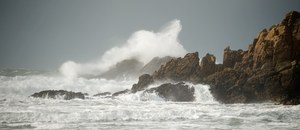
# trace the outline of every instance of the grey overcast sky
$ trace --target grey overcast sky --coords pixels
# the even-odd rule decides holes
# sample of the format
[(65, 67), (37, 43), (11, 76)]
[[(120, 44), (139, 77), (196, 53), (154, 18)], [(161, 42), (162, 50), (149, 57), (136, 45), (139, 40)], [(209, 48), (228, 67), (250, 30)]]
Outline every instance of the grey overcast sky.
[(62, 63), (68, 60), (72, 60), (78, 62), (86, 62), (98, 58), (107, 50), (126, 41), (133, 32), (143, 29), (157, 31), (165, 24), (175, 19), (180, 19), (183, 28), (180, 34), (179, 39), (182, 45), (190, 52), (199, 51), (200, 58), (207, 53), (212, 53), (217, 57), (217, 61), (222, 61), (223, 49), (227, 46), (231, 46), (232, 49), (245, 49), (251, 43), (258, 32), (280, 22), (287, 12), (293, 10), (300, 11), (300, 0), (0, 0), (0, 68), (19, 68), (42, 69), (58, 69)]

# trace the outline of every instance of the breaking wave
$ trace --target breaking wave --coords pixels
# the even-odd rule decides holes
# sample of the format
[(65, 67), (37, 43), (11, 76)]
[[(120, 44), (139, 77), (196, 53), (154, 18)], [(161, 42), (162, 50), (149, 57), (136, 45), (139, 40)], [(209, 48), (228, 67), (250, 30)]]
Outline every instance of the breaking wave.
[(187, 52), (184, 48), (180, 43), (178, 39), (179, 32), (181, 31), (182, 27), (179, 20), (174, 20), (169, 23), (166, 27), (157, 32), (142, 30), (133, 33), (129, 39), (125, 43), (120, 46), (114, 47), (105, 52), (103, 56), (102, 55), (100, 59), (90, 63), (77, 63), (73, 61), (65, 61), (60, 68), (60, 72), (65, 76), (70, 78), (77, 77), (83, 75), (98, 75), (108, 70), (110, 67), (123, 60), (130, 59), (136, 59), (141, 62), (145, 64), (149, 62), (152, 58), (157, 57), (163, 57), (167, 56), (176, 57), (180, 57), (184, 56)]

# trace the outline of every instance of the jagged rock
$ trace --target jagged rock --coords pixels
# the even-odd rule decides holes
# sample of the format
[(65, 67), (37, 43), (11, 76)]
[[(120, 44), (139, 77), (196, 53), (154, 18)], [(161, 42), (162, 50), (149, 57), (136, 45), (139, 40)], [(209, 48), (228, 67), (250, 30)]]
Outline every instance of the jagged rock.
[(120, 62), (119, 62), (114, 66), (113, 66), (107, 71), (99, 76), (100, 77), (108, 79), (121, 79), (130, 77), (132, 78), (136, 78), (138, 76), (139, 72), (143, 66), (143, 63), (142, 63), (135, 59), (131, 59), (127, 60), (124, 60)]
[[(224, 51), (223, 65), (215, 65), (215, 56), (208, 54), (202, 58), (201, 65), (199, 63), (198, 53), (189, 53), (183, 58), (172, 59), (152, 74), (154, 81), (161, 80), (172, 80), (177, 82), (186, 81), (196, 83), (205, 83), (210, 85), (212, 94), (218, 101), (225, 103), (246, 103), (270, 101), (286, 104), (299, 104), (300, 96), (300, 14), (294, 11), (287, 14), (283, 21), (279, 24), (273, 26), (269, 29), (265, 29), (258, 34), (246, 51), (240, 50), (231, 50), (228, 46)], [(162, 95), (166, 95), (167, 92), (173, 93), (177, 92), (178, 87), (171, 87), (173, 84), (165, 84), (160, 87), (151, 89), (148, 91), (156, 91)], [(169, 96), (171, 101), (173, 96)], [(145, 89), (144, 85), (141, 90)]]
[(215, 63), (216, 61), (216, 57), (214, 55), (207, 53), (205, 57), (202, 58), (200, 65), (200, 73), (199, 77), (205, 77), (213, 73), (214, 73), (220, 69)]
[(182, 102), (193, 101), (195, 100), (194, 93), (194, 87), (189, 87), (191, 86), (186, 85), (182, 82), (175, 84), (168, 83), (160, 85), (159, 87), (153, 88), (150, 89), (145, 91), (145, 93), (151, 93), (155, 92), (156, 93), (161, 97), (168, 101), (175, 101)]
[(242, 103), (270, 101), (280, 102), (284, 104), (295, 104), (299, 103), (300, 83), (300, 42), (299, 38), (300, 36), (299, 30), (300, 26), (300, 14), (297, 12), (290, 12), (280, 24), (272, 26), (269, 30), (265, 29), (261, 32), (257, 36), (249, 47), (247, 51), (233, 51), (228, 48), (224, 49), (224, 62), (223, 66), (228, 68), (209, 76), (205, 78), (204, 82), (211, 85), (211, 91), (215, 98), (220, 101), (226, 103)]
[(131, 88), (131, 92), (135, 93), (135, 92), (144, 90), (145, 89), (151, 84), (154, 83), (153, 77), (152, 76), (148, 74), (145, 74), (141, 76), (140, 75), (138, 83), (133, 85), (132, 90)]
[(118, 96), (124, 94), (132, 92), (128, 89), (125, 89), (125, 90), (113, 93), (112, 96), (115, 97), (113, 96)]
[(189, 53), (183, 58), (172, 59), (172, 60), (168, 62), (164, 65), (157, 71), (154, 72), (153, 76), (154, 80), (165, 80), (182, 81), (199, 82), (200, 78), (198, 75), (199, 75), (200, 69), (199, 61), (198, 52), (194, 52), (196, 53)]
[[(211, 86), (210, 88), (211, 92), (215, 99), (216, 99), (221, 102), (226, 103), (234, 103), (230, 100), (234, 100), (237, 103), (241, 102), (245, 102), (246, 98), (243, 94), (239, 94), (240, 92), (240, 86), (236, 85), (236, 83), (240, 78), (243, 74), (241, 71), (237, 71), (233, 69), (228, 69), (230, 68), (226, 69), (222, 70), (224, 71), (217, 72), (209, 76), (204, 79), (205, 83), (210, 85)], [(239, 81), (242, 82), (244, 81)]]
[(243, 57), (243, 53), (244, 53), (241, 49), (236, 51), (237, 50), (231, 50), (229, 46), (228, 47), (224, 49), (224, 53), (223, 64), (224, 68), (228, 68), (226, 67), (232, 68), (234, 67), (236, 63), (241, 61)]
[(99, 93), (92, 96), (108, 96), (112, 94), (109, 92), (102, 92), (104, 93)]
[(161, 57), (163, 58), (157, 57), (153, 58), (150, 62), (145, 65), (140, 71), (141, 74), (150, 74), (150, 75), (154, 73), (156, 71), (163, 65), (164, 65), (168, 62), (173, 59), (176, 59), (173, 57), (167, 56), (165, 57)]
[(32, 97), (41, 98), (45, 98), (60, 99), (68, 100), (76, 98), (83, 99), (85, 99), (85, 95), (83, 93), (79, 92), (76, 93), (74, 92), (62, 90), (44, 90), (46, 91), (37, 92), (39, 93), (34, 93), (34, 94), (30, 96)]

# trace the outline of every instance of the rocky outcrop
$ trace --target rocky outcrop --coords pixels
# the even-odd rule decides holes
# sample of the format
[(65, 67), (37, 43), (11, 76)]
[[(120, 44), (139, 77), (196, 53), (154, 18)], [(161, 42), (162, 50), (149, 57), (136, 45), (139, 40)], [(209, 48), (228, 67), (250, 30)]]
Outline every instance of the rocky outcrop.
[(221, 65), (216, 65), (216, 57), (214, 55), (207, 53), (206, 56), (204, 56), (201, 60), (200, 67), (200, 71), (198, 76), (199, 78), (198, 82), (201, 79), (202, 82), (202, 77), (205, 77), (214, 73), (223, 69), (223, 66)]
[(245, 103), (254, 102), (273, 101), (285, 104), (299, 104), (300, 82), (300, 54), (300, 16), (298, 12), (289, 12), (281, 23), (273, 26), (269, 30), (265, 29), (261, 32), (257, 36), (249, 47), (247, 51), (244, 52), (240, 50), (236, 51), (232, 51), (229, 47), (224, 50), (224, 59), (223, 66), (227, 68), (222, 71), (213, 74), (205, 78), (204, 82), (211, 85), (211, 90), (216, 99), (225, 103)]
[(194, 88), (181, 83), (175, 84), (167, 83), (155, 88), (148, 89), (149, 85), (157, 81), (165, 81), (180, 82), (185, 81), (195, 83), (203, 83), (208, 84), (211, 86), (210, 90), (215, 99), (223, 103), (247, 103), (273, 101), (284, 104), (300, 104), (300, 14), (294, 11), (287, 14), (283, 21), (279, 24), (273, 26), (269, 29), (265, 29), (257, 35), (252, 44), (251, 43), (246, 51), (240, 50), (232, 50), (228, 47), (224, 49), (224, 55), (223, 64), (216, 64), (216, 59), (212, 54), (207, 54), (202, 59), (199, 65), (199, 60), (198, 53), (187, 53), (184, 57), (170, 60), (151, 75), (143, 75), (139, 78), (139, 82), (133, 85), (132, 89), (119, 92), (122, 93), (134, 92), (145, 90), (145, 92), (155, 92), (160, 96), (171, 101), (194, 101)]
[(34, 94), (30, 96), (32, 97), (41, 98), (45, 98), (60, 99), (69, 100), (77, 98), (81, 99), (85, 99), (85, 95), (83, 93), (79, 92), (76, 93), (74, 92), (62, 90), (44, 90), (46, 91), (37, 92), (39, 93), (34, 93)]
[(165, 80), (182, 81), (199, 82), (200, 78), (199, 80), (200, 67), (199, 62), (198, 52), (194, 52), (196, 53), (189, 53), (183, 58), (172, 59), (172, 60), (168, 62), (164, 65), (157, 71), (154, 72), (153, 76), (154, 80)]
[(155, 92), (156, 93), (161, 97), (168, 101), (185, 102), (189, 101), (193, 101), (195, 100), (194, 93), (194, 87), (189, 87), (191, 86), (186, 85), (182, 82), (175, 84), (168, 83), (164, 84), (163, 84), (155, 88), (151, 88), (151, 89), (145, 91), (145, 93), (151, 93)]
[(237, 50), (231, 50), (229, 46), (228, 47), (224, 49), (223, 67), (226, 68), (232, 68), (234, 67), (236, 63), (241, 62), (242, 59), (245, 52), (240, 49), (236, 51)]
[(131, 89), (131, 90), (132, 93), (136, 93), (137, 91), (141, 91), (147, 88), (150, 84), (154, 83), (153, 77), (152, 76), (148, 74), (145, 74), (141, 76), (140, 75), (138, 83), (133, 85)]
[[(228, 46), (224, 51), (224, 55), (223, 64), (215, 64), (216, 59), (213, 55), (209, 54), (202, 58), (200, 65), (199, 63), (198, 53), (188, 53), (185, 57), (181, 58), (173, 59), (165, 64), (152, 75), (154, 81), (165, 80), (171, 80), (177, 82), (186, 81), (196, 83), (203, 83), (208, 84), (212, 87), (210, 89), (216, 100), (225, 103), (246, 103), (272, 101), (284, 104), (300, 104), (300, 14), (294, 11), (287, 14), (283, 21), (279, 24), (273, 26), (269, 29), (265, 29), (257, 35), (246, 51), (240, 50), (232, 50)], [(173, 88), (171, 83), (166, 85), (162, 85), (161, 89), (157, 88), (149, 89), (153, 91), (155, 90), (164, 95), (166, 91), (176, 91), (177, 87)], [(138, 84), (142, 84), (141, 80)], [(164, 90), (160, 90), (163, 88), (167, 88)], [(148, 87), (141, 87), (144, 89)]]

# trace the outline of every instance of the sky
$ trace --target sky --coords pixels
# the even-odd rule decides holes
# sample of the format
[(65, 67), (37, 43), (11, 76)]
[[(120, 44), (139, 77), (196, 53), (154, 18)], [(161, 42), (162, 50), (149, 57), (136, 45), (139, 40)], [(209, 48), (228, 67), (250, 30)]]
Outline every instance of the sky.
[(210, 0), (0, 0), (0, 68), (17, 68), (40, 69), (50, 70), (51, 69), (57, 69), (65, 62), (69, 60), (80, 62), (88, 62), (101, 57), (105, 51), (115, 46), (119, 46), (126, 42), (129, 37), (135, 32), (139, 30), (158, 31), (169, 22), (177, 19), (181, 21), (182, 29), (179, 35), (179, 40), (186, 50), (190, 52), (198, 51), (201, 58), (207, 53), (215, 54), (218, 62), (222, 62), (223, 56), (223, 49), (229, 46), (233, 49), (241, 49), (246, 50), (249, 45), (260, 31), (273, 25), (279, 23), (288, 12), (293, 10), (300, 11), (300, 0)]

